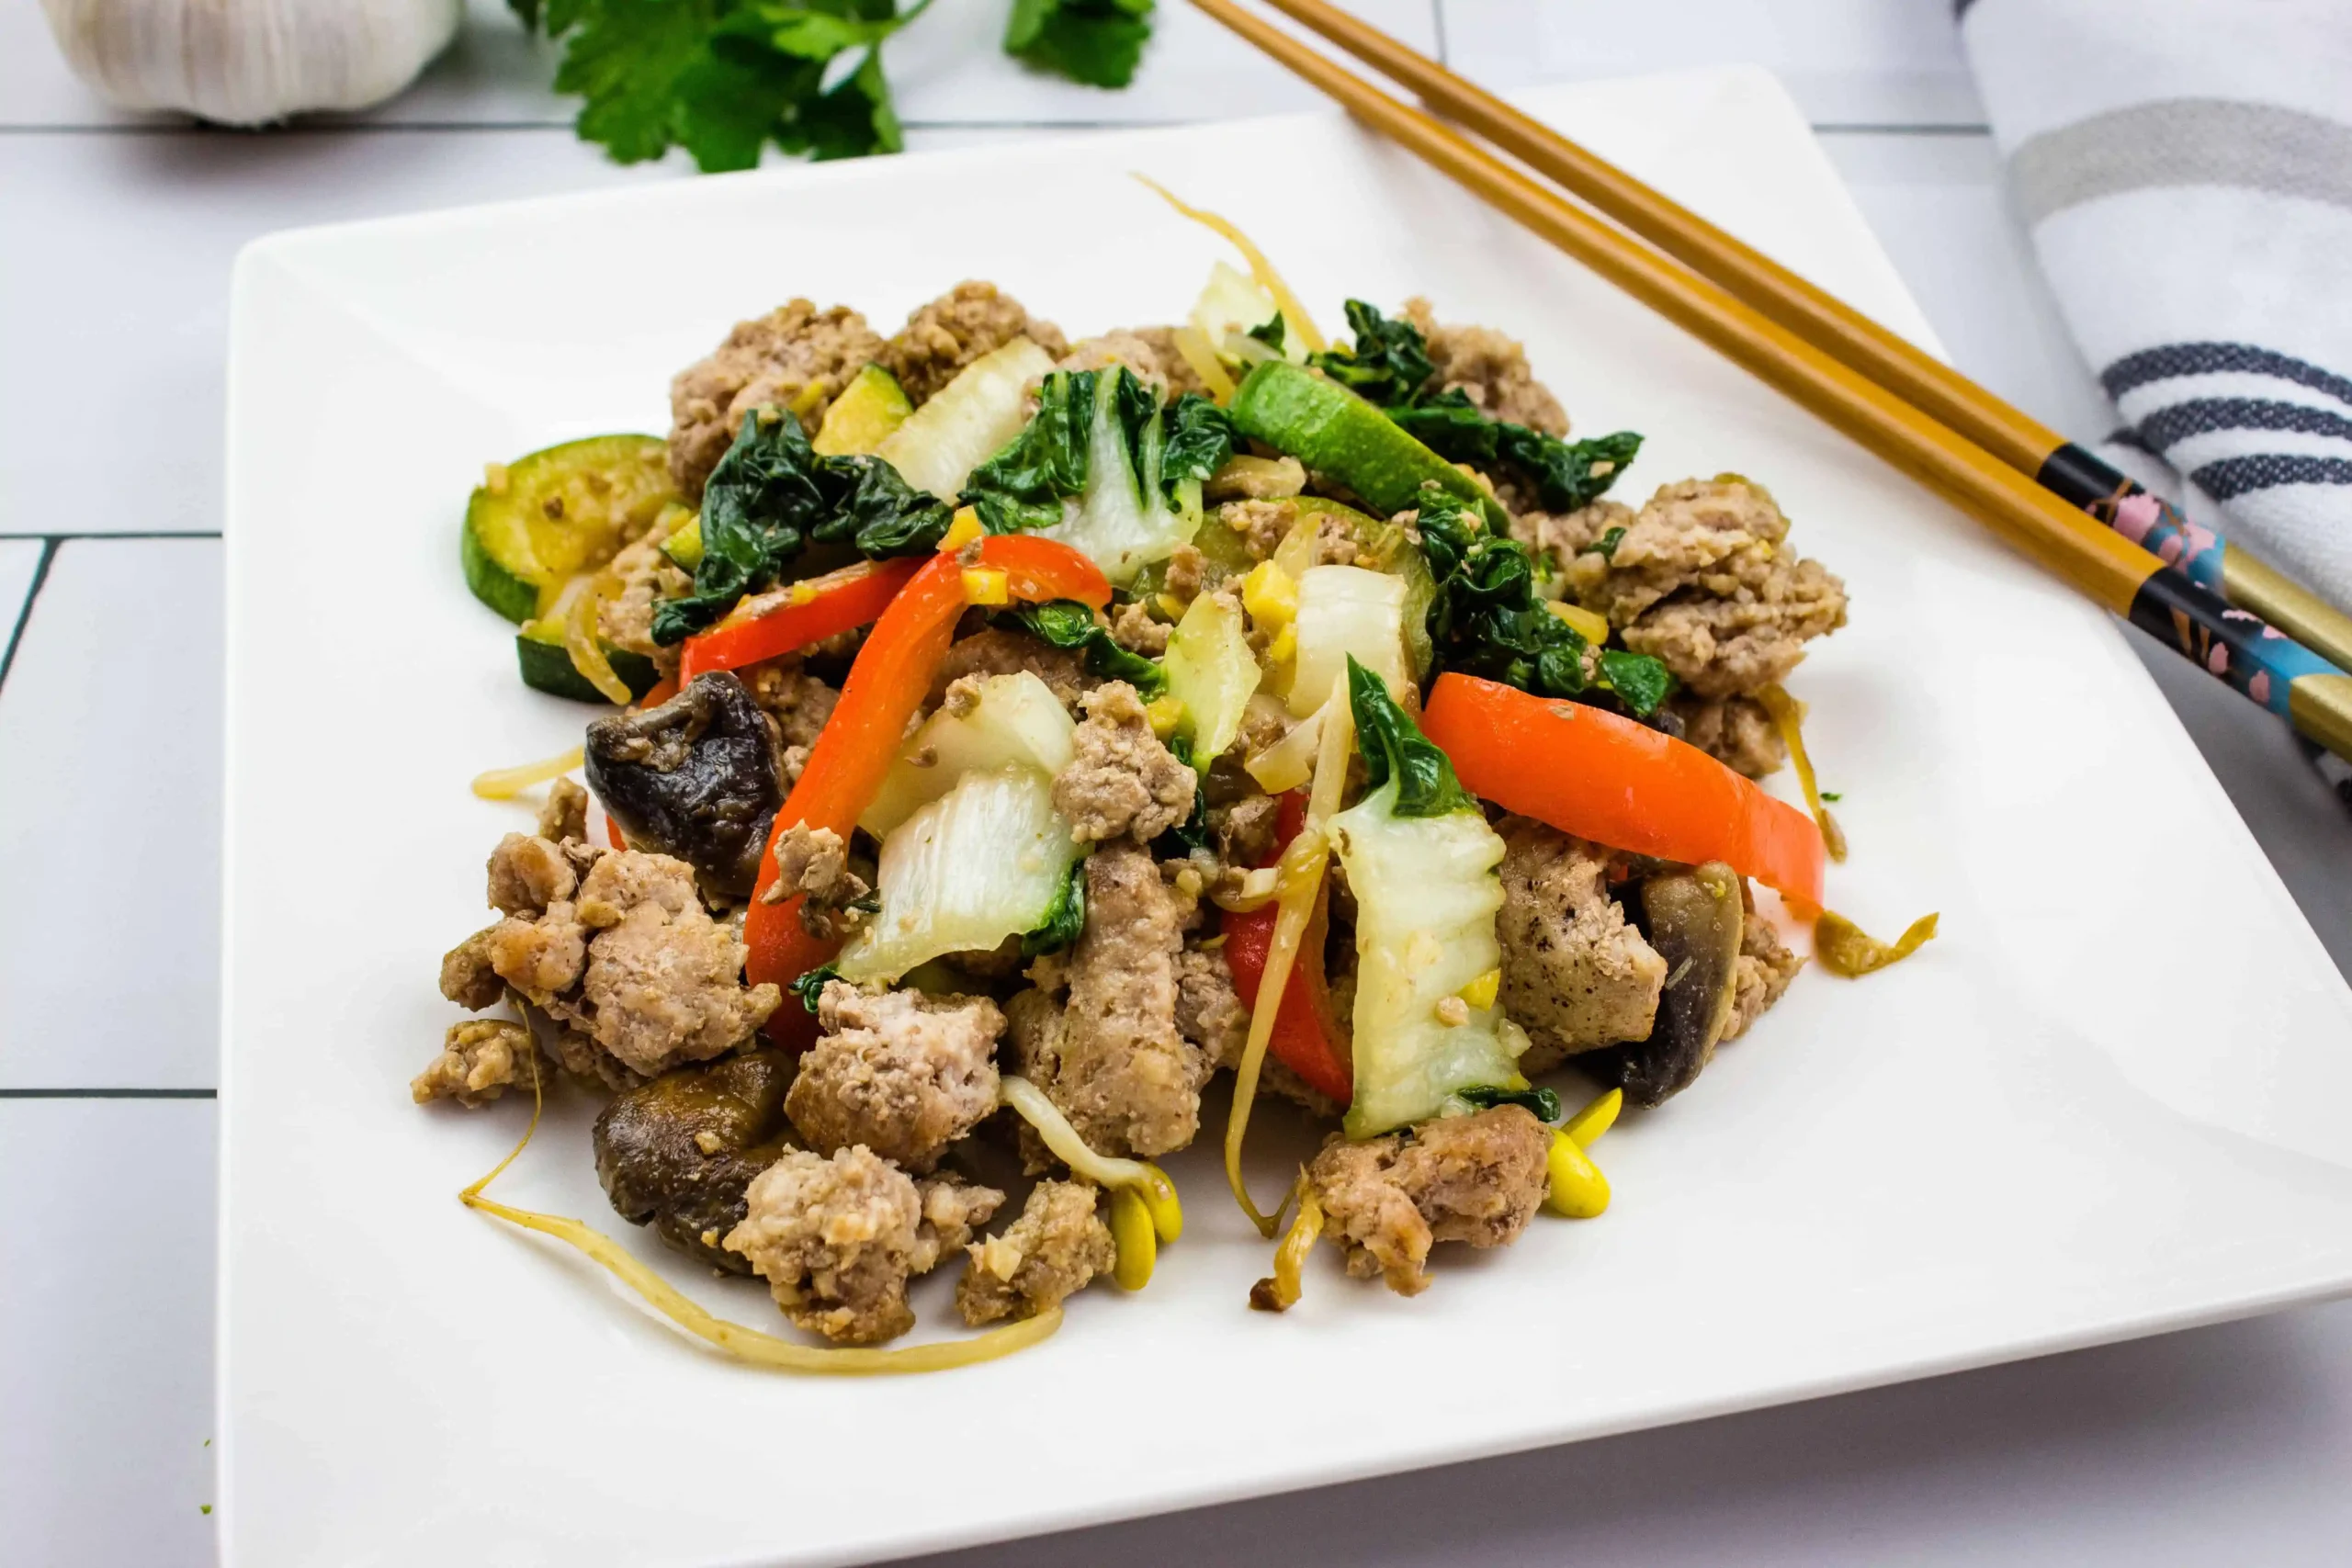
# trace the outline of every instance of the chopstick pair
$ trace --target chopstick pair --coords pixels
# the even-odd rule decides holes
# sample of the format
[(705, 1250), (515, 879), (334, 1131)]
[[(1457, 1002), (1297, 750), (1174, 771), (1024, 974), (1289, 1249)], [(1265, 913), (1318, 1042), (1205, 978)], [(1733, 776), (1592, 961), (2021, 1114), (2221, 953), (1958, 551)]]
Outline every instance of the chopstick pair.
[[(1278, 9), (1346, 50), (1651, 243), (1644, 245), (1420, 110), (1406, 105), (1232, 0), (1194, 0), (1194, 4), (1424, 161), (1972, 515), (2079, 592), (2138, 626), (2337, 755), (2352, 761), (2351, 621), (2288, 578), (2193, 525), (2119, 471), (1634, 178), (1378, 30), (1319, 0), (1269, 0)], [(2339, 662), (2321, 657), (2306, 642), (2330, 649)]]

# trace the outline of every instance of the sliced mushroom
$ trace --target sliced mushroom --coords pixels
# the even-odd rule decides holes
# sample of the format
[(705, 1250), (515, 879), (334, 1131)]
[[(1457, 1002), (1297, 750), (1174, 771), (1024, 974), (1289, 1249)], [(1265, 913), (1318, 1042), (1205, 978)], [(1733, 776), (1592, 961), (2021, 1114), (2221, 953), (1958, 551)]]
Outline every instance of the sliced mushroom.
[(1668, 964), (1668, 977), (1648, 1039), (1580, 1055), (1577, 1065), (1618, 1086), (1636, 1105), (1656, 1106), (1693, 1082), (1710, 1060), (1733, 1012), (1744, 919), (1742, 881), (1730, 866), (1715, 861), (1689, 870), (1660, 871), (1645, 878), (1639, 893), (1647, 940)]
[(723, 1249), (718, 1241), (746, 1215), (746, 1190), (752, 1180), (790, 1147), (782, 1104), (795, 1068), (786, 1052), (763, 1048), (714, 1064), (674, 1070), (615, 1098), (597, 1119), (592, 1134), (597, 1175), (616, 1212), (633, 1224), (650, 1224), (665, 1240), (704, 1262), (740, 1275), (752, 1271), (744, 1258)]
[(781, 740), (774, 725), (733, 673), (713, 672), (699, 675), (674, 697), (654, 708), (602, 718), (589, 725), (584, 748), (587, 780), (633, 846), (677, 857), (693, 865), (706, 892), (716, 897), (743, 899), (752, 889), (772, 822), (784, 798)]

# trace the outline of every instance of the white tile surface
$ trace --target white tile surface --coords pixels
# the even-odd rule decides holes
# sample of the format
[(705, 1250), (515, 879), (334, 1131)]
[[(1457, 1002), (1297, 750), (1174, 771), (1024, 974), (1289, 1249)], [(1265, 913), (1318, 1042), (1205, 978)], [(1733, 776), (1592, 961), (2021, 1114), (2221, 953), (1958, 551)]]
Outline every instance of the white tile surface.
[(0, 1088), (211, 1088), (217, 1080), (221, 551), (218, 540), (68, 541), (58, 549), (0, 696), (0, 876), (11, 893), (0, 904)]
[(1984, 115), (1960, 54), (1951, 0), (1441, 0), (1448, 62), (1489, 86), (1626, 75), (1711, 63), (1759, 62), (1782, 77), (1814, 122), (1851, 124), (1976, 124)]
[(0, 1188), (17, 1196), (0, 1235), (0, 1560), (23, 1568), (195, 1568), (212, 1562), (215, 1521), (199, 1510), (214, 1501), (211, 1399), (215, 1104), (209, 1100), (0, 1100)]
[(235, 251), (253, 237), (287, 227), (678, 175), (670, 164), (620, 170), (563, 129), (520, 131), (324, 132), (295, 135), (28, 133), (0, 138), (0, 213), (40, 231), (41, 243), (0, 243), (0, 531), (200, 531), (219, 528), (227, 278)]

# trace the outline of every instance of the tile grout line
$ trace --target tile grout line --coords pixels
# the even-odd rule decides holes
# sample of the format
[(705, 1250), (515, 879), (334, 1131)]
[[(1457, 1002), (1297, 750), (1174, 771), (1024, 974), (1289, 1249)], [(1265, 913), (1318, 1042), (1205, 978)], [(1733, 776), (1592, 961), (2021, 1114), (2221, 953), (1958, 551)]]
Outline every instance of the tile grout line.
[(35, 603), (43, 586), (60, 546), (55, 538), (44, 538), (41, 550), (25, 593), (25, 597), (12, 626), (4, 652), (0, 650), (0, 687), (5, 687), (5, 682), (29, 622)]
[(119, 1089), (98, 1088), (19, 1089), (0, 1088), (0, 1101), (17, 1100), (214, 1100), (219, 1092), (212, 1089)]
[(0, 531), (0, 542), (18, 542), (38, 540), (56, 544), (67, 542), (120, 540), (220, 540), (223, 536), (222, 531), (217, 530), (167, 530), (117, 532), (104, 531), (19, 533)]

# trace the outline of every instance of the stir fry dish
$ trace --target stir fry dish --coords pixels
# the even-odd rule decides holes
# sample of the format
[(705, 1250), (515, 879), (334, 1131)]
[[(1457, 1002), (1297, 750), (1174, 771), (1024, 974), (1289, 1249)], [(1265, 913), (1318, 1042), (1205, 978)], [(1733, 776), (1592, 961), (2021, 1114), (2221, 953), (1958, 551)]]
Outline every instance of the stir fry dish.
[[(1498, 331), (1350, 299), (1335, 343), (1245, 239), (1238, 242), (1250, 270), (1219, 265), (1182, 323), (1112, 330), (1077, 343), (989, 283), (962, 282), (884, 337), (854, 309), (795, 300), (736, 328), (672, 383), (672, 431), (574, 441), (489, 468), (462, 525), (467, 584), (511, 622), (526, 685), (601, 705), (576, 752), (477, 780), (485, 795), (548, 785), (535, 832), (508, 832), (488, 858), (489, 922), (446, 955), (441, 991), (467, 1012), (412, 1088), (418, 1103), (602, 1096), (590, 1153), (615, 1213), (701, 1265), (763, 1280), (797, 1337), (718, 1321), (589, 1224), (466, 1200), (589, 1251), (689, 1329), (752, 1360), (813, 1371), (917, 1370), (1004, 1353), (1049, 1333), (1065, 1301), (1100, 1277), (1136, 1291), (1182, 1229), (1182, 1203), (1157, 1159), (1220, 1138), (1232, 1194), (1271, 1242), (1271, 1274), (1234, 1300), (1277, 1311), (1296, 1301), (1316, 1244), (1404, 1296), (1426, 1290), (1438, 1243), (1507, 1247), (1546, 1213), (1590, 1219), (1610, 1201), (1591, 1145), (1620, 1114), (1685, 1092), (1778, 1001), (1804, 964), (1758, 904), (1824, 921), (1823, 961), (1849, 975), (1894, 961), (1933, 933), (1932, 916), (1891, 947), (1822, 912), (1824, 867), (1838, 848), (1782, 682), (1848, 613), (1841, 579), (1798, 551), (1771, 492), (1738, 474), (1676, 479), (1621, 501), (1639, 435), (1578, 437), (1518, 343)], [(1239, 1162), (1253, 1107), (1269, 1092), (1323, 1120), (1329, 1136), (1284, 1194), (1250, 1192)], [(988, 1334), (879, 1351), (915, 1325), (910, 1281), (953, 1269), (956, 1314)], [(1758, 788), (1797, 747), (1811, 815)], [(1204, 1089), (1233, 1075), (1226, 1125), (1204, 1127)]]

